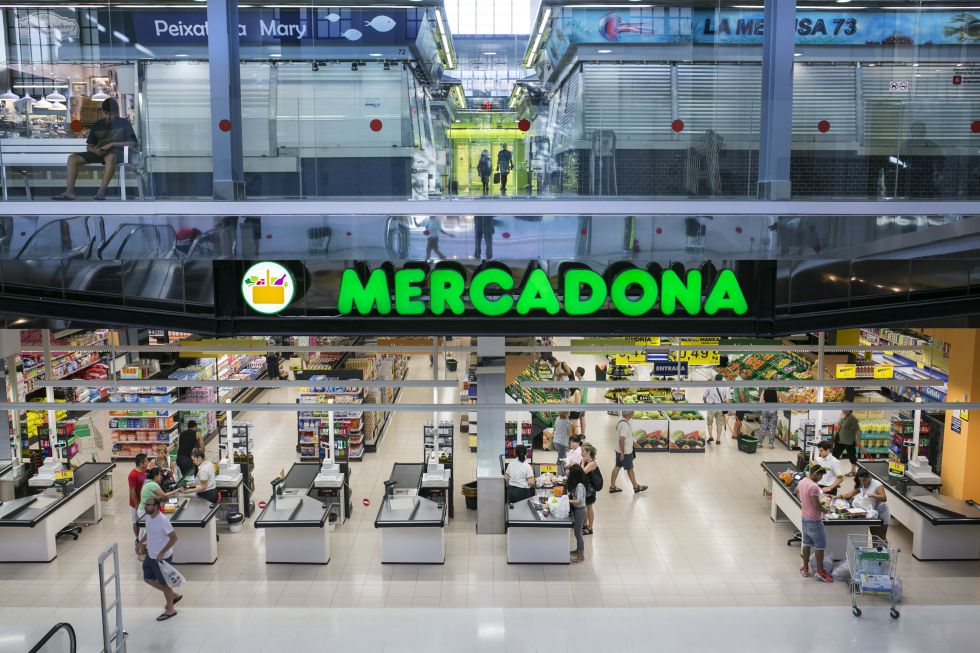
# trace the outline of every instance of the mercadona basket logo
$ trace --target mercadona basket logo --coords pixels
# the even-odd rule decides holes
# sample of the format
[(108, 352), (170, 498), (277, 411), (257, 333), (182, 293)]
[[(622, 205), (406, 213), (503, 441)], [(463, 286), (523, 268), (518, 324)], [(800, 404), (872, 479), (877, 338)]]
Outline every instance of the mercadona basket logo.
[(290, 305), (295, 293), (295, 285), (293, 277), (283, 265), (273, 262), (261, 262), (253, 265), (245, 272), (241, 284), (242, 295), (249, 307), (255, 311), (264, 314), (277, 314)]

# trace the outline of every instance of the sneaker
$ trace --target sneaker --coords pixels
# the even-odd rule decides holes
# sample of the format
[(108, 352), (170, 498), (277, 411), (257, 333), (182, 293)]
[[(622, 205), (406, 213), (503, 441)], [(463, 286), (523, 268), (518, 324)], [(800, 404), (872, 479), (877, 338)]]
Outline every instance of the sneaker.
[(800, 569), (800, 573), (802, 577), (809, 577), (812, 575), (811, 574), (808, 567), (801, 567)]
[(816, 579), (822, 582), (828, 583), (832, 583), (834, 578), (825, 571), (821, 571), (814, 575)]

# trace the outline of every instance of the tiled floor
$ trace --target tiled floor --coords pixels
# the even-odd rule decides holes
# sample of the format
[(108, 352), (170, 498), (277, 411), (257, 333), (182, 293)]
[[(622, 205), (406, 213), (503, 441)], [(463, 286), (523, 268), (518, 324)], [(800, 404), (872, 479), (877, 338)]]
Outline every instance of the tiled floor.
[[(595, 535), (588, 538), (587, 563), (568, 567), (508, 566), (505, 535), (475, 535), (475, 512), (466, 510), (458, 494), (456, 518), (448, 527), (445, 566), (382, 566), (374, 515), (393, 462), (411, 462), (420, 459), (422, 426), (431, 414), (396, 414), (376, 453), (352, 468), (355, 516), (331, 534), (331, 563), (325, 567), (264, 565), (263, 532), (248, 526), (239, 534), (222, 534), (217, 564), (183, 567), (189, 582), (178, 619), (159, 626), (154, 622), (162, 597), (142, 583), (139, 564), (131, 550), (131, 533), (125, 491), (126, 463), (115, 471), (116, 496), (105, 506), (103, 522), (86, 529), (79, 541), (60, 540), (58, 558), (50, 564), (0, 565), (0, 650), (24, 650), (18, 638), (41, 634), (61, 614), (77, 625), (98, 620), (96, 555), (112, 542), (121, 543), (124, 605), (132, 650), (196, 650), (190, 641), (209, 650), (225, 650), (217, 642), (248, 642), (248, 632), (257, 632), (280, 648), (292, 637), (305, 638), (307, 630), (285, 628), (292, 623), (325, 623), (339, 634), (379, 608), (588, 608), (599, 632), (620, 617), (640, 634), (653, 613), (669, 628), (688, 623), (689, 616), (676, 622), (664, 616), (691, 612), (647, 612), (640, 608), (756, 608), (833, 606), (832, 614), (850, 619), (846, 584), (827, 585), (798, 577), (798, 549), (785, 545), (792, 528), (771, 523), (759, 461), (795, 458), (786, 449), (764, 450), (755, 456), (739, 453), (731, 440), (700, 455), (640, 454), (637, 460), (638, 479), (652, 488), (647, 493), (600, 494)], [(927, 605), (980, 604), (980, 570), (976, 562), (922, 563), (905, 554), (899, 563), (904, 582), (903, 610), (911, 616)], [(503, 650), (544, 650), (548, 635), (561, 630), (556, 612), (539, 613), (547, 627), (535, 626), (536, 640), (518, 636), (520, 624), (539, 621), (526, 612), (491, 610), (462, 611), (457, 632), (469, 634), (468, 650)], [(250, 417), (255, 424), (256, 481), (263, 496), (270, 478), (294, 461), (295, 430), (292, 415), (258, 412)], [(609, 442), (614, 420), (603, 413), (589, 413), (589, 439), (597, 444), (608, 485), (610, 467)], [(418, 619), (403, 616), (407, 642), (422, 642), (424, 634), (446, 627), (448, 613), (418, 613)], [(732, 631), (730, 613), (703, 610), (692, 624), (711, 625), (704, 637)], [(456, 486), (473, 479), (474, 458), (462, 437), (457, 440)], [(214, 631), (168, 649), (155, 634), (181, 632), (191, 623), (190, 632)], [(766, 623), (781, 611), (747, 610), (739, 632), (746, 632), (754, 621)], [(405, 389), (400, 400), (411, 404), (432, 401), (430, 389)], [(425, 356), (414, 359), (410, 378), (432, 378)], [(908, 551), (909, 534), (896, 525), (891, 532), (892, 542)], [(268, 401), (290, 401), (289, 390), (269, 392)], [(802, 624), (798, 630), (788, 629), (780, 647), (808, 630)], [(392, 641), (374, 632), (369, 639), (395, 651)], [(256, 608), (333, 609), (309, 613)], [(594, 360), (581, 356), (571, 362), (591, 368)], [(456, 402), (455, 391), (445, 391), (444, 402)], [(605, 611), (601, 608), (637, 608), (630, 612)], [(802, 611), (787, 611), (791, 623)], [(259, 644), (235, 650), (264, 650)]]

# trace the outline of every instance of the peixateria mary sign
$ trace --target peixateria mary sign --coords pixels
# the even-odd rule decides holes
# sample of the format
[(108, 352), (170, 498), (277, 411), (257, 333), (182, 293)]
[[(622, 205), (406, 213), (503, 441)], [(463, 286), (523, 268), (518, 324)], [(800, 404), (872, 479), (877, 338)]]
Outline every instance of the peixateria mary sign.
[(417, 267), (406, 267), (395, 271), (389, 265), (369, 270), (345, 269), (342, 275), (338, 301), (338, 312), (343, 315), (463, 315), (470, 308), (478, 314), (491, 317), (545, 313), (549, 315), (587, 316), (611, 309), (626, 317), (685, 314), (711, 316), (723, 312), (740, 316), (747, 313), (748, 305), (738, 279), (732, 270), (722, 270), (709, 283), (698, 270), (686, 270), (682, 276), (671, 269), (656, 275), (645, 269), (629, 267), (611, 276), (583, 268), (566, 269), (555, 289), (545, 271), (539, 268), (530, 268), (519, 285), (509, 269), (499, 263), (481, 268), (468, 278), (465, 270), (457, 266), (437, 267), (430, 271)]

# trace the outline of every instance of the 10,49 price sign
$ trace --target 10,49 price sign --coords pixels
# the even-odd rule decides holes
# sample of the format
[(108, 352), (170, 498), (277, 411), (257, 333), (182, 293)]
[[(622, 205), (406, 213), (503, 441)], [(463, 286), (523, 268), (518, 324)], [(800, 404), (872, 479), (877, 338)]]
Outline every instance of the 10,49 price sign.
[(720, 353), (716, 350), (706, 350), (684, 349), (676, 352), (670, 352), (668, 358), (672, 361), (686, 362), (690, 365), (716, 365), (720, 364)]

